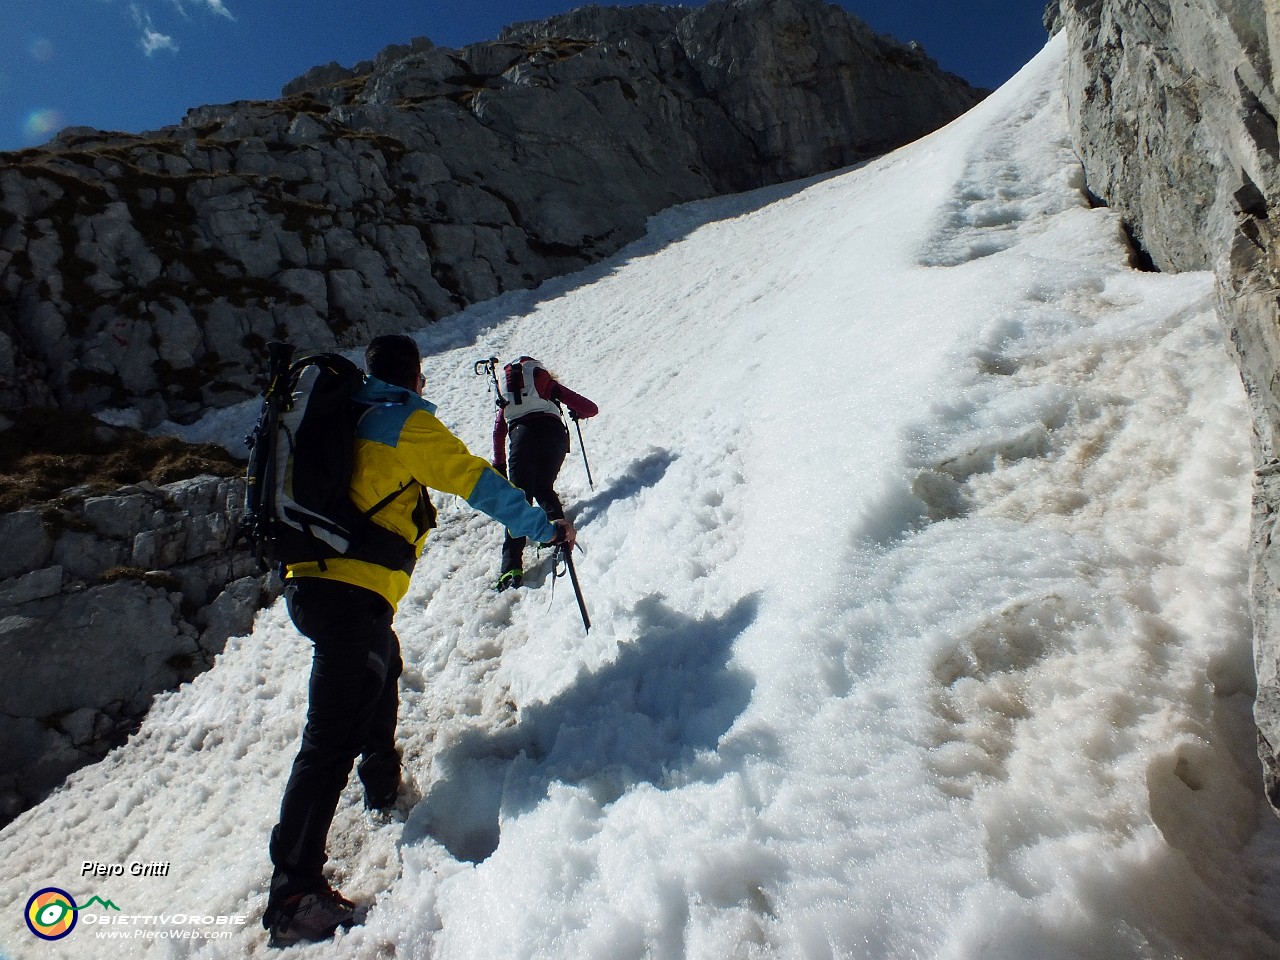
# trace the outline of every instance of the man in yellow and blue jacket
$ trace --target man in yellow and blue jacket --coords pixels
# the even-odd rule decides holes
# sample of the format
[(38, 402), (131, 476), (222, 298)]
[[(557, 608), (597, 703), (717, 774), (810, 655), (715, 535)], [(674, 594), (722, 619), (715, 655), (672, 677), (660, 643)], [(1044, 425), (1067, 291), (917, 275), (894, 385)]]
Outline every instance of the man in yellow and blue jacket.
[[(368, 808), (381, 810), (395, 804), (400, 784), (400, 756), (395, 744), (401, 662), (399, 642), (391, 626), (395, 610), (408, 589), (412, 564), (396, 569), (362, 560), (341, 557), (287, 567), (285, 597), (292, 621), (314, 644), (307, 721), (269, 845), (274, 871), (263, 923), (276, 946), (327, 938), (354, 919), (355, 906), (329, 887), (322, 874), (328, 830), (356, 757)], [(366, 354), (367, 381), (357, 398), (369, 406), (357, 429), (350, 494), (357, 508), (365, 512), (390, 497), (372, 520), (412, 544), (419, 557), (435, 517), (426, 488), (452, 493), (504, 525), (512, 534), (572, 549), (576, 534), (568, 520), (552, 521), (483, 459), (475, 456), (434, 416), (435, 407), (420, 396), (424, 384), (418, 347), (407, 335), (389, 335), (372, 340)]]

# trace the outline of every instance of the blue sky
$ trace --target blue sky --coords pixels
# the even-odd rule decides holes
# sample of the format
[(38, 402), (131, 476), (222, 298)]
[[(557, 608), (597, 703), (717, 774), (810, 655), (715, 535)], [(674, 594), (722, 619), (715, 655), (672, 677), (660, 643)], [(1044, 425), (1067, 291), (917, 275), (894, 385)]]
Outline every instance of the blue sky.
[[(12, 150), (45, 142), (64, 125), (137, 132), (176, 123), (190, 107), (239, 99), (275, 99), (282, 85), (314, 65), (335, 61), (347, 65), (370, 58), (385, 46), (423, 35), (450, 47), (492, 38), (508, 23), (545, 17), (581, 5), (573, 0), (488, 0), (482, 3), (396, 0), (37, 0), (0, 0), (0, 150)], [(840, 0), (839, 5), (862, 17), (872, 28), (905, 41), (918, 40), (943, 67), (981, 86), (997, 86), (1019, 69), (1046, 42), (1041, 20), (1043, 0)]]

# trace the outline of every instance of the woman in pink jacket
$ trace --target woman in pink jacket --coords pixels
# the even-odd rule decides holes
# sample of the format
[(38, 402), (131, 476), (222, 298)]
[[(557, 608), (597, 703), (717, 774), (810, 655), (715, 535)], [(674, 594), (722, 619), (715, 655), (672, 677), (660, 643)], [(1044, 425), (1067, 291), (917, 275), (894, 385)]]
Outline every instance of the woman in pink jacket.
[[(559, 383), (539, 361), (529, 356), (523, 356), (505, 366), (501, 383), (502, 397), (493, 430), (493, 466), (526, 494), (529, 503), (538, 502), (551, 521), (564, 518), (564, 510), (553, 486), (569, 449), (569, 432), (562, 418), (562, 403), (574, 419), (594, 417), (598, 412), (596, 404)], [(525, 537), (514, 537), (508, 532), (504, 540), (501, 573), (496, 585), (499, 591), (522, 584)]]

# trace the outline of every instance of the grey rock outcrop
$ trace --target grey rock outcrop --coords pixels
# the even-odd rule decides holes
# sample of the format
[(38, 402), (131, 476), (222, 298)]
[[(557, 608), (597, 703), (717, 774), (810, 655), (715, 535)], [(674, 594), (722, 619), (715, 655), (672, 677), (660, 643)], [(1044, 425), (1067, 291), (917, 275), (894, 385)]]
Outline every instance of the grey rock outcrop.
[(696, 10), (679, 7), (588, 8), (547, 21), (511, 27), (497, 40), (452, 51), (420, 39), (353, 67), (325, 64), (285, 86), (282, 100), (193, 108), (180, 125), (136, 137), (72, 129), (47, 146), (0, 156), (0, 409), (34, 404), (87, 410), (126, 405), (141, 412), (144, 426), (166, 419), (186, 423), (211, 406), (230, 404), (256, 393), (267, 341), (285, 336), (312, 349), (348, 346), (386, 332), (412, 329), (507, 290), (524, 288), (607, 256), (642, 233), (647, 217), (673, 204), (815, 174), (866, 159), (931, 131), (975, 104), (982, 94), (939, 68), (918, 49), (876, 35), (852, 16), (819, 0), (718, 0)]
[(1277, 155), (1277, 88), (1274, 65), (1280, 62), (1280, 3), (1267, 0), (1062, 0), (1056, 23), (1068, 33), (1070, 49), (1067, 95), (1090, 190), (1122, 213), (1134, 237), (1157, 267), (1168, 270), (1213, 269), (1217, 280), (1219, 307), (1248, 395), (1252, 419), (1255, 465), (1251, 591), (1257, 679), (1255, 710), (1266, 793), (1280, 812), (1280, 374), (1280, 159)]
[(54, 504), (0, 515), (0, 539), (7, 547), (0, 557), (0, 658), (6, 665), (0, 688), (0, 823), (39, 799), (73, 770), (98, 758), (128, 735), (158, 694), (205, 670), (230, 637), (247, 633), (267, 591), (274, 589), (243, 550), (233, 550), (230, 520), (243, 500), (243, 480), (203, 477), (157, 487), (146, 483), (97, 496), (70, 492)]

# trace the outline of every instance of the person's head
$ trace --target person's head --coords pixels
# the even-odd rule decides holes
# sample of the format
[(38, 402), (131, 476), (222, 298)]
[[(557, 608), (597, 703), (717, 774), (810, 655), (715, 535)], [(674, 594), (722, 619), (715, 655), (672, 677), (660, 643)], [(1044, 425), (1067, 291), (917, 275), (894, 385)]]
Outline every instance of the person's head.
[(368, 374), (389, 384), (418, 392), (422, 389), (421, 359), (416, 343), (409, 336), (401, 334), (390, 334), (377, 337), (371, 341), (366, 350), (365, 363)]
[(546, 364), (532, 356), (523, 353), (515, 362), (522, 364), (530, 362), (545, 370), (554, 380), (556, 373), (546, 366)]

